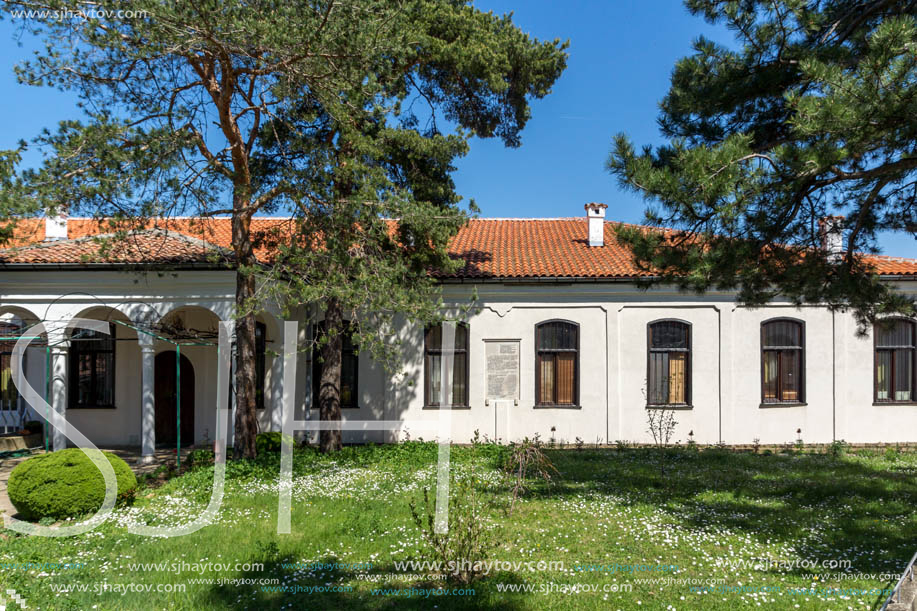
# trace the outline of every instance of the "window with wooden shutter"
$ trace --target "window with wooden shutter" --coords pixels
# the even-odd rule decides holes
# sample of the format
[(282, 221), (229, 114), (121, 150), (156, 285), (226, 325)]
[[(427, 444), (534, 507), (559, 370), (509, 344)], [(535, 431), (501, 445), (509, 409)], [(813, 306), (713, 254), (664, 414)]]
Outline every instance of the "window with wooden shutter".
[(805, 391), (805, 381), (804, 370), (805, 362), (804, 327), (803, 322), (789, 319), (774, 319), (763, 323), (761, 328), (762, 372), (762, 404), (797, 403), (804, 403)]
[(542, 406), (553, 406), (557, 405), (570, 406), (578, 405), (579, 345), (578, 324), (564, 321), (549, 321), (536, 325), (536, 404)]
[(911, 403), (917, 401), (915, 390), (917, 378), (917, 335), (914, 322), (906, 319), (892, 319), (877, 322), (874, 329), (875, 343), (875, 359), (874, 398), (877, 403)]
[(647, 401), (648, 405), (670, 405), (685, 406), (690, 405), (690, 370), (691, 365), (690, 352), (691, 348), (690, 325), (680, 321), (664, 320), (650, 323), (648, 327), (648, 352)]

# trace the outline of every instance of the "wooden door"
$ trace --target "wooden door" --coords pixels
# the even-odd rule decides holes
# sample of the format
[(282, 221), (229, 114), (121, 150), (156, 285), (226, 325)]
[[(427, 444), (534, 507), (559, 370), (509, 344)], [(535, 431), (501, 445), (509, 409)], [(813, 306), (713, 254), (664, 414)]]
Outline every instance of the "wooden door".
[[(177, 441), (178, 421), (178, 395), (176, 391), (176, 355), (173, 349), (158, 354), (155, 358), (155, 431), (157, 444), (175, 445)], [(191, 445), (194, 441), (194, 371), (191, 362), (185, 355), (181, 355), (180, 366), (180, 395), (181, 445)]]

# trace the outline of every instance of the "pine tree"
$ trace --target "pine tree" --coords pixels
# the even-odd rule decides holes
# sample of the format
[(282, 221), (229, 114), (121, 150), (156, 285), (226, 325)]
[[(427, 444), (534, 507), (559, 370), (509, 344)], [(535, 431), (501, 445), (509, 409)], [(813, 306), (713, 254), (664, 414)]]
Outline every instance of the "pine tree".
[[(70, 1), (5, 1), (5, 7), (24, 29), (44, 40), (45, 50), (16, 68), (20, 83), (69, 89), (79, 95), (82, 118), (65, 121), (34, 139), (47, 156), (40, 168), (23, 171), (9, 188), (34, 208), (112, 219), (113, 230), (146, 223), (152, 217), (230, 215), (237, 277), (235, 334), (237, 343), (235, 453), (249, 458), (255, 454), (255, 316), (261, 296), (258, 287), (272, 278), (255, 256), (257, 237), (250, 228), (254, 214), (293, 209), (310, 214), (330, 212), (356, 197), (375, 200), (385, 172), (424, 174), (423, 167), (442, 162), (423, 158), (439, 145), (461, 155), (468, 136), (499, 137), (514, 147), (529, 115), (528, 98), (546, 95), (566, 63), (563, 43), (532, 40), (510, 22), (452, 0), (205, 0), (198, 2), (135, 0), (128, 5), (111, 0), (88, 4)], [(457, 130), (452, 139), (436, 139), (437, 123), (423, 133), (416, 124), (401, 123), (402, 140), (390, 142), (407, 165), (401, 169), (378, 166), (375, 176), (352, 175), (376, 144), (362, 131), (374, 125), (380, 138), (387, 136), (386, 123), (409, 112), (401, 104), (421, 97)], [(320, 125), (333, 125), (324, 141), (309, 136)], [(347, 226), (332, 212), (329, 231)], [(448, 181), (440, 199), (454, 206)], [(413, 199), (412, 188), (401, 186), (401, 199)], [(446, 226), (456, 229), (453, 210)], [(376, 225), (360, 215), (361, 226)], [(302, 202), (325, 202), (309, 209)], [(443, 180), (438, 169), (431, 180)]]
[[(680, 60), (673, 71), (670, 90), (662, 102), (659, 123), (668, 143), (654, 150), (648, 147), (638, 152), (625, 135), (616, 135), (607, 166), (623, 186), (643, 194), (651, 203), (646, 215), (648, 223), (673, 230), (662, 232), (621, 228), (619, 238), (632, 246), (639, 264), (657, 272), (659, 281), (672, 282), (686, 290), (737, 289), (740, 302), (758, 306), (782, 294), (797, 304), (810, 303), (853, 309), (863, 329), (880, 314), (914, 312), (914, 301), (882, 283), (861, 254), (877, 251), (877, 231), (901, 231), (917, 236), (917, 119), (917, 3), (912, 1), (688, 0), (687, 9), (714, 24), (725, 24), (736, 36), (735, 49), (701, 38), (694, 43), (694, 54)], [(822, 248), (822, 221), (828, 217), (843, 228), (843, 254)]]

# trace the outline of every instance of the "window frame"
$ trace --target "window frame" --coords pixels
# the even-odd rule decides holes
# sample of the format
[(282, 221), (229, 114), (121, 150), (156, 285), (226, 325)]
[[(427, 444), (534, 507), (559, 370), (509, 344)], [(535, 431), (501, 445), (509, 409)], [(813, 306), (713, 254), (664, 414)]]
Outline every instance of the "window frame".
[[(21, 337), (26, 328), (25, 324), (21, 322), (18, 325), (4, 321), (0, 321), (0, 377), (5, 369), (10, 369), (10, 384), (13, 384), (11, 389), (15, 396), (15, 408), (11, 404), (7, 404), (7, 409), (3, 409), (2, 394), (0, 394), (0, 411), (10, 412), (19, 410), (23, 399), (22, 395), (12, 379), (12, 371), (11, 362), (17, 340), (16, 338)], [(23, 377), (27, 378), (27, 360), (24, 353), (22, 363)], [(9, 357), (7, 360), (7, 367), (3, 367), (3, 357)], [(15, 335), (7, 335), (7, 332), (13, 332)], [(29, 345), (36, 345), (34, 342)]]
[[(536, 408), (560, 408), (575, 409), (581, 407), (580, 400), (581, 356), (580, 343), (581, 339), (580, 324), (566, 319), (550, 319), (536, 323), (534, 329), (534, 366), (535, 370), (534, 401)], [(545, 402), (540, 395), (541, 379), (540, 354), (545, 353), (557, 354), (561, 352), (571, 352), (575, 353), (574, 366), (574, 397), (572, 403)], [(558, 349), (544, 350), (540, 349), (540, 336), (541, 330), (548, 325), (559, 323), (570, 325), (575, 329), (576, 336), (575, 349)], [(556, 400), (557, 386), (557, 369), (556, 364), (554, 368), (555, 376), (553, 388)]]
[[(359, 399), (359, 356), (353, 345), (352, 339), (350, 339), (350, 321), (343, 321), (344, 331), (342, 338), (341, 362), (342, 378), (343, 383), (344, 360), (348, 355), (355, 360), (354, 365), (354, 371), (353, 388), (351, 394), (353, 400), (352, 404), (346, 405), (341, 401), (341, 410), (360, 410)], [(312, 384), (311, 382), (312, 402), (311, 409), (320, 409), (319, 403), (319, 386), (321, 370), (319, 360), (320, 356), (317, 349), (313, 347), (311, 370)], [(317, 331), (324, 321), (313, 323), (313, 339), (317, 337)], [(346, 347), (349, 341), (350, 347)]]
[[(81, 331), (92, 331), (89, 329), (74, 329), (70, 336), (67, 354), (68, 377), (67, 384), (67, 409), (116, 409), (116, 382), (117, 342), (116, 329), (114, 323), (108, 321), (110, 334), (107, 339), (111, 342), (111, 350), (87, 350), (77, 347), (86, 340), (74, 339), (72, 333), (77, 333)], [(113, 401), (109, 404), (103, 404), (96, 402), (89, 404), (77, 403), (79, 378), (78, 371), (79, 366), (78, 357), (82, 351), (93, 355), (111, 353), (110, 392)], [(93, 361), (92, 384), (93, 389), (97, 388), (95, 361)], [(95, 389), (93, 393), (95, 399)]]
[[(693, 386), (692, 382), (693, 370), (693, 325), (688, 321), (675, 318), (664, 318), (648, 322), (646, 328), (646, 409), (693, 409)], [(651, 355), (655, 353), (668, 353), (677, 352), (686, 354), (685, 375), (685, 403), (654, 403), (650, 402), (651, 390), (650, 378), (651, 372)], [(652, 327), (658, 324), (674, 322), (683, 325), (686, 330), (686, 340), (687, 348), (665, 348), (653, 349), (652, 344)]]
[[(759, 336), (760, 378), (760, 407), (764, 408), (771, 407), (790, 407), (807, 405), (806, 399), (807, 395), (806, 384), (807, 380), (806, 371), (807, 360), (806, 327), (804, 320), (788, 317), (774, 317), (761, 322)], [(787, 400), (765, 401), (765, 363), (764, 356), (766, 351), (774, 351), (779, 352), (785, 350), (796, 350), (800, 350), (799, 395), (798, 400)], [(799, 328), (800, 336), (800, 346), (778, 346), (765, 348), (765, 328), (769, 323), (788, 322), (796, 324)], [(783, 360), (778, 357), (778, 365), (777, 382), (779, 396), (780, 374), (780, 362)]]
[[(891, 317), (882, 319), (881, 322), (892, 322), (909, 324), (911, 328), (912, 345), (908, 346), (878, 346), (878, 335), (874, 327), (873, 338), (873, 405), (877, 406), (896, 405), (917, 405), (917, 321), (904, 317)], [(889, 395), (894, 396), (895, 367), (894, 354), (899, 350), (910, 350), (912, 363), (911, 370), (911, 397), (905, 400), (883, 399), (878, 399), (878, 376), (879, 354), (880, 350), (888, 351), (891, 355), (889, 370)]]
[[(430, 372), (428, 354), (442, 354), (442, 348), (429, 348), (427, 344), (428, 332), (434, 325), (428, 325), (423, 327), (423, 364), (424, 370), (423, 393), (423, 409), (441, 409), (442, 405), (431, 401), (432, 386), (431, 388), (432, 377)], [(455, 323), (457, 327), (463, 327), (465, 330), (466, 346), (462, 349), (455, 347), (455, 355), (463, 354), (465, 359), (465, 374), (464, 378), (465, 388), (465, 403), (452, 403), (448, 408), (453, 409), (470, 409), (470, 359), (471, 349), (470, 324), (462, 321), (446, 321)], [(453, 363), (453, 376), (454, 374), (454, 361)]]

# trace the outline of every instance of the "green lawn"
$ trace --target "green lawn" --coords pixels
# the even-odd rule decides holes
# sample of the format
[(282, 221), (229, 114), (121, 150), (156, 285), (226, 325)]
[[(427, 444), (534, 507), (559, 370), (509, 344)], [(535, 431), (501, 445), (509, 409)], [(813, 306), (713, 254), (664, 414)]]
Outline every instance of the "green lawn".
[[(185, 537), (153, 539), (126, 534), (128, 522), (167, 524), (192, 519), (208, 503), (213, 469), (204, 465), (154, 490), (142, 490), (134, 507), (116, 510), (115, 519), (90, 534), (63, 540), (0, 534), (0, 592), (14, 588), (32, 609), (374, 609), (487, 608), (510, 609), (730, 609), (760, 606), (781, 609), (877, 609), (884, 595), (825, 593), (825, 588), (866, 589), (891, 587), (917, 546), (917, 456), (893, 453), (871, 456), (755, 455), (716, 450), (663, 452), (645, 449), (569, 449), (548, 451), (560, 474), (552, 485), (535, 485), (509, 516), (507, 483), (498, 467), (506, 450), (495, 446), (453, 449), (455, 469), (477, 473), (477, 485), (489, 502), (488, 527), (496, 543), (488, 560), (564, 562), (563, 569), (539, 570), (537, 564), (493, 572), (470, 585), (474, 595), (427, 595), (431, 589), (460, 587), (430, 577), (402, 582), (395, 561), (433, 559), (411, 519), (408, 502), (434, 481), (436, 445), (412, 442), (396, 446), (349, 448), (331, 460), (304, 449), (295, 455), (292, 535), (276, 535), (278, 457), (269, 455), (254, 462), (231, 463), (219, 523)], [(81, 567), (46, 571), (13, 563), (82, 563)], [(292, 591), (278, 592), (275, 586), (230, 581), (274, 578)], [(732, 590), (705, 593), (691, 590), (691, 584), (714, 583)], [(139, 570), (134, 563), (178, 564), (177, 570)], [(284, 565), (318, 563), (363, 563), (331, 569)], [(125, 587), (153, 586), (152, 592), (121, 592)], [(660, 569), (635, 573), (634, 565)], [(506, 593), (507, 586), (535, 591)], [(184, 586), (184, 592), (155, 592)], [(799, 564), (828, 563), (824, 568)], [(261, 563), (264, 570), (243, 565)]]

